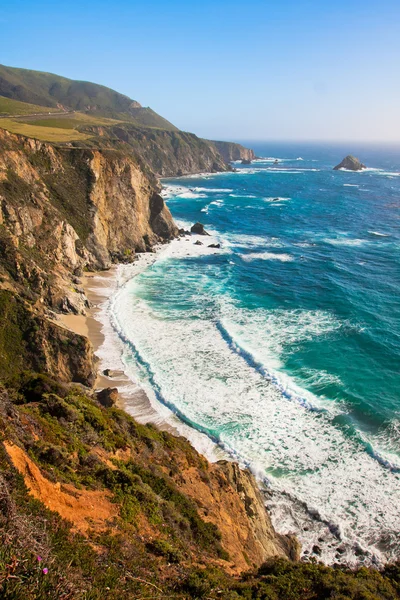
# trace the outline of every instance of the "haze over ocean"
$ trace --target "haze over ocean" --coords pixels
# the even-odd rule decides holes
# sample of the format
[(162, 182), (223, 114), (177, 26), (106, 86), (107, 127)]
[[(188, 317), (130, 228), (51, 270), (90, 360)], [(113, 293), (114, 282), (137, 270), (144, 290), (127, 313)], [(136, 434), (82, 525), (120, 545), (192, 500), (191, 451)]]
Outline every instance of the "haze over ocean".
[(249, 144), (262, 159), (248, 166), (236, 165), (238, 173), (208, 174), (165, 181), (165, 194), (174, 218), (185, 228), (199, 220), (222, 244), (221, 250), (208, 250), (206, 237), (201, 248), (183, 239), (122, 289), (114, 305), (114, 322), (124, 341), (124, 360), (130, 374), (139, 379), (152, 400), (167, 404), (195, 429), (206, 432), (241, 462), (249, 465), (277, 493), (268, 501), (276, 527), (283, 532), (296, 530), (307, 554), (319, 547), (323, 561), (364, 561), (368, 563), (394, 558), (399, 551), (400, 493), (400, 421), (398, 356), (400, 352), (399, 296), (400, 272), (399, 196), (400, 192), (400, 149), (392, 147), (365, 147), (357, 151), (369, 168), (362, 172), (331, 171), (349, 149), (336, 146), (258, 144)]

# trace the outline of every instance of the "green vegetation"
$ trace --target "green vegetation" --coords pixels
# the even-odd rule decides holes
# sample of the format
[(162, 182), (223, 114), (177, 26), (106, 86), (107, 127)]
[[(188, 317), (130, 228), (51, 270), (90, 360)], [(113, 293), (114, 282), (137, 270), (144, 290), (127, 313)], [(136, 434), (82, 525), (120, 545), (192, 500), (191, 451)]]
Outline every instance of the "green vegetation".
[(118, 120), (99, 117), (90, 114), (77, 112), (75, 113), (71, 113), (58, 116), (47, 116), (44, 118), (24, 119), (19, 119), (18, 122), (34, 126), (67, 129), (76, 129), (85, 125), (90, 126), (92, 125), (105, 126), (113, 125), (120, 122)]
[(165, 129), (176, 130), (173, 125), (150, 109), (141, 107), (138, 103), (126, 96), (104, 86), (88, 82), (71, 80), (54, 74), (10, 67), (0, 65), (0, 96), (44, 107), (55, 108), (60, 105), (67, 109), (95, 112), (96, 115), (114, 118), (120, 120), (133, 119), (137, 123), (145, 126), (158, 127)]
[(51, 113), (57, 113), (61, 112), (60, 109), (47, 107), (31, 104), (24, 102), (0, 96), (0, 115), (11, 115), (9, 116), (18, 115), (24, 115), (42, 113), (46, 114)]
[(5, 119), (6, 118), (0, 120), (0, 128), (6, 129), (12, 133), (18, 134), (48, 142), (68, 142), (76, 140), (87, 140), (90, 136), (68, 128), (52, 127), (28, 124), (19, 120)]
[(199, 516), (195, 502), (182, 493), (173, 479), (173, 473), (179, 479), (180, 467), (185, 460), (198, 469), (205, 469), (207, 464), (186, 441), (149, 426), (140, 425), (125, 413), (115, 408), (105, 409), (79, 388), (58, 382), (44, 375), (25, 372), (8, 380), (8, 392), (0, 387), (0, 437), (19, 445), (40, 467), (44, 477), (63, 486), (71, 483), (79, 490), (109, 490), (120, 515), (104, 530), (92, 529), (84, 537), (72, 529), (70, 524), (28, 494), (23, 479), (12, 466), (0, 442), (0, 596), (6, 599), (42, 600), (47, 599), (116, 600), (122, 597), (161, 600), (165, 598), (227, 600), (392, 600), (400, 598), (400, 565), (395, 565), (380, 571), (363, 568), (353, 571), (344, 567), (334, 569), (315, 562), (295, 564), (282, 559), (269, 561), (259, 569), (237, 577), (227, 575), (218, 557), (227, 559), (220, 546), (218, 530)]

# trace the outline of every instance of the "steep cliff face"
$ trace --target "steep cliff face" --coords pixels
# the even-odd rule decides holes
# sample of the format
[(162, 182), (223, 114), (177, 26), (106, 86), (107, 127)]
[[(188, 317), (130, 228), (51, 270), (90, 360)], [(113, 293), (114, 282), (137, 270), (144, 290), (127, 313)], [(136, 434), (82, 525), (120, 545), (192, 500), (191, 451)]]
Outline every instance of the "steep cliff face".
[(61, 381), (68, 382), (73, 381), (89, 386), (93, 385), (96, 375), (96, 365), (92, 347), (88, 339), (72, 332), (60, 326), (44, 312), (40, 304), (36, 306), (9, 290), (0, 289), (0, 379), (4, 380), (19, 376), (24, 370), (30, 370), (51, 375)]
[[(96, 534), (109, 530), (112, 537), (122, 540), (125, 550), (120, 560), (133, 558), (136, 570), (144, 559), (143, 550), (147, 550), (147, 563), (159, 555), (159, 572), (169, 563), (171, 577), (178, 577), (193, 564), (221, 566), (234, 575), (260, 565), (268, 557), (289, 557), (297, 551), (292, 539), (274, 532), (253, 478), (248, 472), (240, 470), (236, 464), (210, 464), (193, 449), (187, 441), (139, 424), (126, 414), (114, 408), (105, 408), (78, 388), (36, 376), (24, 376), (11, 394), (0, 386), (0, 455), (2, 443), (12, 465), (23, 477), (30, 494), (51, 510), (70, 521), (73, 531), (82, 533), (91, 544), (96, 543), (99, 554), (111, 554), (104, 539), (96, 538)], [(130, 542), (142, 548), (142, 556), (131, 550)]]
[(176, 235), (177, 229), (163, 200), (158, 194), (158, 184), (153, 176), (138, 159), (115, 151), (102, 150), (56, 148), (49, 144), (19, 136), (0, 130), (0, 245), (3, 257), (0, 267), (3, 282), (20, 293), (33, 299), (41, 298), (46, 306), (63, 311), (85, 312), (86, 300), (76, 277), (84, 268), (105, 269), (117, 260), (130, 261), (138, 251), (144, 251), (156, 243), (170, 239)]
[(215, 141), (209, 142), (214, 145), (227, 164), (232, 161), (241, 160), (253, 160), (255, 157), (254, 151), (236, 143), (231, 142)]
[(126, 123), (109, 127), (91, 127), (81, 128), (81, 132), (94, 135), (90, 143), (119, 149), (128, 152), (133, 152), (140, 156), (153, 172), (162, 177), (169, 177), (204, 172), (216, 172), (229, 170), (230, 168), (213, 143), (202, 139), (191, 133), (170, 130), (142, 128)]

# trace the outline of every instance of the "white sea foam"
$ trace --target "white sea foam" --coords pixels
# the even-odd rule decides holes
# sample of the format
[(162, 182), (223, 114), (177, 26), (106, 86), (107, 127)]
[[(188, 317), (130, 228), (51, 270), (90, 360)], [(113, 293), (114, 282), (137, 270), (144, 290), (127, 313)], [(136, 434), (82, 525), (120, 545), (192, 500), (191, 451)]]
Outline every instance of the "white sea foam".
[(344, 187), (354, 187), (358, 188), (360, 186), (357, 184), (343, 184)]
[(362, 239), (339, 238), (338, 238), (324, 238), (323, 240), (324, 242), (332, 245), (343, 246), (362, 246), (368, 244), (369, 242), (368, 240)]
[(221, 199), (213, 201), (201, 209), (201, 212), (203, 212), (207, 214), (209, 213), (209, 211), (213, 206), (220, 207), (224, 205), (224, 200)]
[[(322, 560), (333, 563), (338, 545), (346, 550), (338, 560), (358, 561), (354, 551), (360, 547), (366, 551), (366, 561), (395, 557), (398, 552), (398, 539), (395, 534), (400, 517), (400, 482), (398, 473), (386, 468), (355, 439), (348, 438), (333, 420), (337, 406), (296, 388), (294, 382), (279, 373), (280, 358), (288, 344), (301, 344), (309, 340), (334, 334), (343, 325), (334, 316), (320, 311), (247, 311), (221, 299), (213, 319), (200, 318), (198, 311), (184, 320), (177, 314), (169, 317), (140, 299), (141, 280), (137, 278), (117, 297), (114, 308), (117, 327), (125, 342), (126, 353), (125, 362), (140, 379), (155, 403), (161, 401), (175, 411), (188, 423), (194, 424), (256, 473), (269, 481), (275, 493), (270, 502), (274, 524), (280, 532), (296, 530), (305, 550), (311, 550), (314, 544), (322, 546)], [(133, 352), (139, 363), (129, 361), (129, 352)]]
[(379, 237), (390, 237), (390, 234), (386, 234), (381, 232), (373, 231), (368, 231), (369, 234)]
[(285, 197), (268, 197), (263, 199), (264, 202), (272, 203), (277, 202), (282, 202), (291, 200), (291, 198)]
[(232, 247), (249, 248), (264, 247), (282, 247), (282, 243), (279, 238), (273, 237), (266, 237), (244, 234), (226, 234), (224, 240), (225, 238), (225, 243)]
[(256, 260), (275, 260), (283, 262), (290, 262), (294, 261), (294, 257), (286, 253), (280, 253), (262, 252), (260, 253), (253, 253), (241, 255), (242, 260), (249, 262)]

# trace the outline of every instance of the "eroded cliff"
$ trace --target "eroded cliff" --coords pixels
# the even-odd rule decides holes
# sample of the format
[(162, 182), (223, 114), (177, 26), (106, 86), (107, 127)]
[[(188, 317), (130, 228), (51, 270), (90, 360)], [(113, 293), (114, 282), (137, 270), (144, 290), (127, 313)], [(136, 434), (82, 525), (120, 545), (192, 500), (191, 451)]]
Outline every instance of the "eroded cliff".
[(231, 142), (217, 141), (211, 141), (210, 143), (214, 145), (227, 164), (232, 161), (243, 160), (254, 160), (255, 154), (253, 150), (245, 147), (240, 144)]
[(19, 136), (0, 129), (0, 246), (2, 254), (0, 269), (3, 287), (7, 286), (32, 300), (40, 300), (45, 305), (60, 311), (85, 312), (87, 303), (77, 277), (84, 269), (107, 269), (113, 262), (133, 260), (135, 253), (148, 250), (156, 243), (168, 240), (176, 236), (177, 230), (169, 211), (160, 195), (158, 182), (139, 159), (116, 151), (66, 148), (56, 148), (49, 144)]

